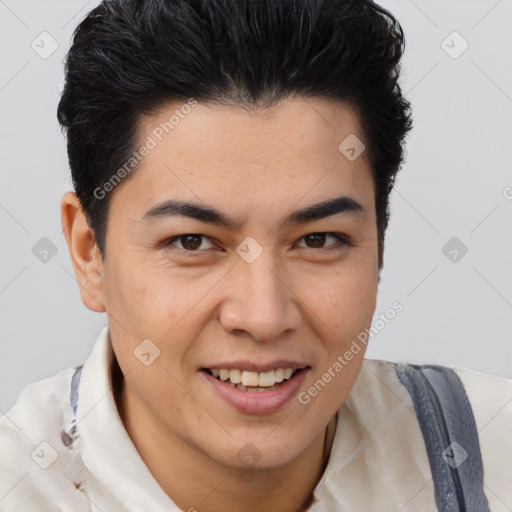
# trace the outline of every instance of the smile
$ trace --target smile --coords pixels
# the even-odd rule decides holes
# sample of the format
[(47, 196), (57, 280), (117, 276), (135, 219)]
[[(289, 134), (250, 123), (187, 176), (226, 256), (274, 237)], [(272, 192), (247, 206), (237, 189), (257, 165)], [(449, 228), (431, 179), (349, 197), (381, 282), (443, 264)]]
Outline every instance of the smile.
[(275, 385), (292, 378), (299, 369), (289, 368), (279, 368), (265, 372), (261, 372), (245, 371), (237, 369), (205, 369), (208, 373), (217, 379), (225, 382), (243, 391), (256, 392), (263, 392), (279, 388)]
[(199, 372), (214, 391), (216, 395), (233, 407), (246, 414), (269, 414), (277, 411), (296, 396), (300, 390), (310, 367), (298, 368), (280, 368), (263, 372), (258, 372), (236, 369), (215, 369), (203, 368)]

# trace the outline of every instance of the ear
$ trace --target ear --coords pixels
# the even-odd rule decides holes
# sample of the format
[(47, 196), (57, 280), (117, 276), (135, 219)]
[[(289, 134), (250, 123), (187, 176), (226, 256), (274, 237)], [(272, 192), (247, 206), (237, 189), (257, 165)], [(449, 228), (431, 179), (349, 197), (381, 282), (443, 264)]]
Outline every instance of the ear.
[(87, 223), (86, 216), (75, 193), (67, 192), (61, 197), (61, 220), (63, 231), (68, 247), (78, 284), (79, 284), (82, 301), (87, 308), (96, 312), (105, 312), (103, 293), (103, 263), (94, 236), (94, 232)]

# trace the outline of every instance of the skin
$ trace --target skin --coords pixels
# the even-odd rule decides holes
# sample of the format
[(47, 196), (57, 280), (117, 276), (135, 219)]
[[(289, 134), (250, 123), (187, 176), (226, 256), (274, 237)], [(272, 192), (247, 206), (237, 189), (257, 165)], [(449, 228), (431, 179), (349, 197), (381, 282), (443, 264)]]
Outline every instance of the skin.
[[(343, 354), (361, 331), (370, 327), (376, 304), (378, 277), (378, 248), (373, 179), (365, 153), (351, 163), (337, 147), (352, 132), (365, 141), (356, 113), (345, 104), (324, 99), (292, 97), (278, 105), (255, 114), (237, 106), (199, 103), (142, 161), (138, 169), (111, 192), (104, 262), (101, 257), (74, 192), (65, 193), (61, 202), (62, 222), (84, 304), (91, 310), (108, 314), (112, 345), (124, 378), (116, 400), (122, 421), (145, 463), (165, 492), (182, 510), (219, 511), (301, 511), (306, 507), (325, 467), (325, 434), (360, 373), (364, 349), (306, 406), (294, 399), (273, 414), (243, 414), (222, 400), (198, 371), (213, 361), (290, 359), (305, 358), (311, 368), (300, 391), (306, 391)], [(238, 220), (242, 225), (235, 231), (184, 217), (171, 217), (151, 223), (142, 220), (145, 212), (162, 200), (174, 198), (205, 203)], [(342, 195), (350, 196), (364, 206), (364, 214), (339, 214), (299, 225), (280, 227), (279, 221), (291, 211)], [(142, 118), (137, 132), (142, 143), (159, 123), (169, 119), (177, 105), (167, 105), (152, 116)], [(248, 235), (256, 240), (264, 251), (253, 263), (247, 263), (234, 250)], [(132, 352), (147, 337), (162, 351), (150, 366), (143, 365)], [(236, 455), (250, 441), (262, 456), (255, 466), (247, 467)], [(343, 245), (329, 235), (319, 241), (306, 235), (331, 232), (340, 233), (352, 239), (352, 245)], [(179, 238), (165, 248), (159, 243), (184, 233), (204, 235), (196, 244)]]

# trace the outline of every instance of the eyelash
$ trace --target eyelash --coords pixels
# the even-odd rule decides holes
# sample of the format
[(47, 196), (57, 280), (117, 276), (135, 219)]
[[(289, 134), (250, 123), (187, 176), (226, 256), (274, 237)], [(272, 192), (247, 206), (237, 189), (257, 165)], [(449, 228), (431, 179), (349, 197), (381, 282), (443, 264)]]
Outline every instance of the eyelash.
[[(303, 236), (298, 240), (302, 240), (312, 235), (329, 235), (337, 239), (339, 243), (332, 244), (329, 246), (321, 248), (305, 248), (315, 252), (318, 251), (331, 251), (341, 247), (339, 246), (353, 246), (354, 244), (350, 238), (340, 233), (330, 232), (314, 232)], [(167, 248), (172, 245), (173, 242), (185, 236), (193, 236), (206, 238), (210, 238), (205, 235), (194, 233), (185, 233), (187, 234), (178, 235), (167, 239), (162, 242), (161, 246)], [(189, 255), (200, 254), (206, 250), (197, 250), (193, 251), (176, 247), (170, 250), (187, 253)]]

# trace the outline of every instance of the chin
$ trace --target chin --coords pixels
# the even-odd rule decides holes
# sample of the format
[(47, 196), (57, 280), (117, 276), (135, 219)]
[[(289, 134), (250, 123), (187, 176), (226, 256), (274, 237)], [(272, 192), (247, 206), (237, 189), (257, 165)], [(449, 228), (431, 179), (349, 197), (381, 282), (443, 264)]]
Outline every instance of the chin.
[[(269, 439), (272, 435), (272, 430), (268, 430), (263, 436), (252, 436), (238, 437), (236, 444), (229, 447), (230, 456), (226, 457), (220, 456), (221, 463), (234, 469), (243, 470), (263, 470), (276, 469), (287, 465), (297, 458), (308, 445), (308, 443), (304, 443), (303, 449), (297, 449), (300, 444), (300, 440), (295, 439), (289, 435), (281, 435), (273, 439)], [(287, 445), (294, 448), (289, 449)]]

